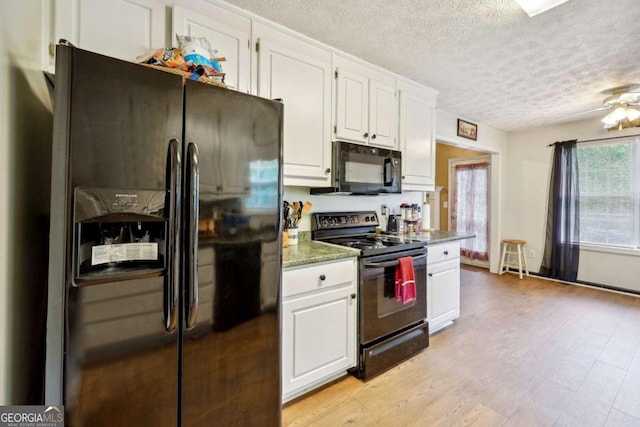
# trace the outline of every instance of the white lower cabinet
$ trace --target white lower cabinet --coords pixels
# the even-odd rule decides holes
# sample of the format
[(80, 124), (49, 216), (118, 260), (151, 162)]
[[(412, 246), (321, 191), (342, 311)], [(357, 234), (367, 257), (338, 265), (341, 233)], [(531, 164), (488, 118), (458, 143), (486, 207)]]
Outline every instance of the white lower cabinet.
[(356, 365), (356, 309), (357, 305), (356, 284), (357, 275), (355, 258), (334, 262), (315, 264), (298, 268), (286, 269), (283, 274), (282, 335), (282, 357), (283, 403), (345, 374), (348, 369)]
[(430, 334), (448, 325), (460, 316), (460, 251), (459, 242), (449, 242), (441, 244), (432, 245), (428, 247), (428, 257), (427, 270), (428, 274), (427, 289), (427, 312)]

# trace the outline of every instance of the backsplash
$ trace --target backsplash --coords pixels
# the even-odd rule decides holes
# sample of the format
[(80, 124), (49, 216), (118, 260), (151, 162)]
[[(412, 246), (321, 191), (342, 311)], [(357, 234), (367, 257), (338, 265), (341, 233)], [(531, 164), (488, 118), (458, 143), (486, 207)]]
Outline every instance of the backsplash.
[[(298, 200), (303, 202), (309, 201), (314, 205), (310, 213), (321, 212), (358, 211), (369, 210), (376, 211), (381, 221), (386, 225), (386, 218), (381, 218), (381, 205), (384, 204), (389, 207), (390, 213), (395, 214), (399, 213), (399, 207), (401, 203), (417, 204), (421, 205), (424, 197), (424, 192), (406, 192), (399, 194), (368, 196), (344, 195), (310, 195), (308, 187), (302, 187), (284, 186), (284, 199), (290, 202)], [(299, 225), (299, 231), (309, 231), (311, 227), (311, 215), (304, 216)]]

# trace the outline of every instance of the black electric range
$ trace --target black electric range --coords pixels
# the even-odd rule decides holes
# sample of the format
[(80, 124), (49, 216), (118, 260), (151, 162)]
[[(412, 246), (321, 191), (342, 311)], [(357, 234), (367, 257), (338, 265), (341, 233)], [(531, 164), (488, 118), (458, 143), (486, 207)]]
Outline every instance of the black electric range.
[[(427, 255), (426, 243), (406, 236), (379, 234), (374, 233), (380, 223), (376, 212), (354, 212), (315, 213), (312, 218), (312, 239), (325, 242), (359, 249), (358, 266), (358, 343), (359, 349), (357, 366), (349, 372), (365, 381), (382, 373), (428, 347), (429, 343), (428, 323), (426, 319), (427, 277), (426, 265)], [(395, 293), (396, 271), (403, 257), (412, 257), (416, 294), (416, 299), (409, 302), (399, 300)]]

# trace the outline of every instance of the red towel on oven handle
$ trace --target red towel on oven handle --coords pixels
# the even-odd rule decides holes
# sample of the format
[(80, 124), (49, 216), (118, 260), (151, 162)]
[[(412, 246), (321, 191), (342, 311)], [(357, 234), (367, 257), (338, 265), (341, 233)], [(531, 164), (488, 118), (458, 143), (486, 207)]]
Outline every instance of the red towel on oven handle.
[(399, 264), (396, 268), (395, 275), (396, 280), (395, 293), (396, 300), (406, 304), (415, 300), (416, 300), (416, 289), (413, 265), (413, 257), (402, 257), (398, 259)]

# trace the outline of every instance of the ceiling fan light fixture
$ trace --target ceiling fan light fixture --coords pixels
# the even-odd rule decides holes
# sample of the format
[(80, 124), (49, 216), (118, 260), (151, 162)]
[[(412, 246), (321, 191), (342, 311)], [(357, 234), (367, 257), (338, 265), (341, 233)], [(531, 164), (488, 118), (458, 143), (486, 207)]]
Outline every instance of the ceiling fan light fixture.
[(623, 104), (624, 105), (619, 105), (610, 113), (605, 116), (601, 121), (605, 124), (604, 128), (609, 129), (621, 124), (625, 119), (630, 122), (632, 122), (640, 118), (640, 110), (628, 106)]
[(569, 0), (515, 0), (525, 12), (531, 17), (535, 16), (548, 10), (558, 6), (568, 1)]

